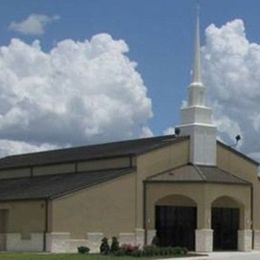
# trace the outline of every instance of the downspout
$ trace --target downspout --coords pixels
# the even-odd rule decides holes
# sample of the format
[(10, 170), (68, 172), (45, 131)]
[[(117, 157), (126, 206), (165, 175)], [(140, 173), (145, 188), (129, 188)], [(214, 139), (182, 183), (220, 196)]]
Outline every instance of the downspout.
[(254, 238), (255, 240), (254, 232), (253, 228), (254, 228), (254, 203), (253, 198), (254, 200), (254, 188), (253, 184), (251, 184), (250, 191), (251, 191), (250, 196), (251, 194), (250, 202), (251, 200), (251, 222), (252, 238), (252, 249), (254, 249)]
[(48, 224), (48, 199), (45, 199), (45, 220), (44, 229), (43, 244), (43, 251), (46, 252), (47, 250), (47, 240)]
[(147, 182), (143, 181), (143, 220), (144, 236), (144, 245), (147, 245), (147, 232), (146, 217), (147, 219), (146, 214), (146, 196), (147, 198), (146, 189), (146, 183)]

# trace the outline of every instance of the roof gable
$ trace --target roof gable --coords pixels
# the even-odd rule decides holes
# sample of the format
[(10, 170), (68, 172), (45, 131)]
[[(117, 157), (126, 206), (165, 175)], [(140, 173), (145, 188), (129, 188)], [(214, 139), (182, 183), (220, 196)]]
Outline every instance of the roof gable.
[(145, 182), (170, 182), (179, 183), (188, 182), (209, 183), (235, 184), (242, 185), (250, 185), (250, 183), (219, 168), (215, 166), (211, 166), (197, 165), (190, 164), (175, 168), (150, 177)]

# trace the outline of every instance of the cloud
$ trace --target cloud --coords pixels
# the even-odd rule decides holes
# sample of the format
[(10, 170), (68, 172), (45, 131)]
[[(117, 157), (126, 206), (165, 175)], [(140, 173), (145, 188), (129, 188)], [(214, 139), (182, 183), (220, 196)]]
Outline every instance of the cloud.
[(241, 150), (250, 155), (258, 155), (260, 151), (259, 143), (260, 127), (260, 108), (259, 104), (260, 96), (260, 45), (249, 41), (246, 36), (245, 27), (242, 20), (237, 19), (225, 24), (219, 28), (213, 24), (206, 29), (206, 41), (205, 45), (202, 49), (203, 56), (204, 76), (204, 82), (208, 89), (209, 97), (214, 109), (214, 116), (216, 120), (220, 134), (227, 143), (232, 144), (236, 135), (241, 133), (243, 142), (241, 145)]
[(25, 19), (19, 22), (14, 22), (16, 21), (11, 22), (9, 26), (9, 29), (16, 32), (27, 35), (40, 35), (44, 34), (45, 30), (45, 27), (49, 24), (60, 19), (60, 17), (56, 15), (54, 16), (49, 16), (41, 14), (31, 14)]
[(123, 139), (152, 134), (147, 125), (148, 120), (152, 117), (151, 101), (147, 95), (147, 89), (140, 75), (136, 69), (137, 64), (127, 57), (128, 45), (122, 40), (114, 40), (109, 34), (99, 34), (82, 42), (77, 42), (68, 39), (60, 42), (47, 53), (42, 50), (39, 41), (35, 41), (30, 45), (18, 39), (13, 39), (8, 46), (1, 46), (0, 51), (0, 142), (6, 143), (3, 147), (7, 154), (16, 152), (43, 149), (51, 147), (61, 147), (73, 145), (81, 145), (113, 140)]
[(163, 135), (175, 135), (175, 128), (174, 127), (170, 127), (168, 128), (163, 131)]
[(4, 157), (5, 155), (12, 154), (18, 154), (25, 153), (36, 152), (44, 150), (50, 150), (57, 149), (58, 147), (54, 145), (48, 144), (41, 144), (35, 145), (21, 141), (4, 140), (0, 140), (0, 157)]

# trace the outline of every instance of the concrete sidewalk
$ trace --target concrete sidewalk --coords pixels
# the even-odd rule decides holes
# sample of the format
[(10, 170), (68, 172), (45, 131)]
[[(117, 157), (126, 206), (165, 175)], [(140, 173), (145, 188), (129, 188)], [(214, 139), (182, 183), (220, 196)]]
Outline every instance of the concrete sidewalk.
[(208, 256), (203, 256), (189, 257), (175, 258), (171, 258), (169, 259), (176, 260), (212, 260), (220, 260), (224, 259), (233, 260), (260, 260), (260, 251), (254, 251), (250, 252), (220, 252), (208, 253)]

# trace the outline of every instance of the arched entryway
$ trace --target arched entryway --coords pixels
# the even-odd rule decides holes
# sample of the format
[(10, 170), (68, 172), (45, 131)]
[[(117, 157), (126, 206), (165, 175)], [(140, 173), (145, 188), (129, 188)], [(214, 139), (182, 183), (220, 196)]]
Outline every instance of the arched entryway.
[(238, 232), (240, 225), (241, 214), (243, 214), (243, 206), (233, 198), (225, 196), (222, 196), (213, 201), (212, 206), (211, 218), (211, 223), (213, 231), (213, 250), (217, 251), (230, 250), (238, 250)]
[(171, 195), (161, 199), (156, 203), (155, 208), (155, 224), (157, 232), (158, 241), (160, 246), (180, 246), (188, 248), (190, 250), (195, 250), (195, 232), (197, 225), (197, 206), (195, 202), (191, 199), (185, 196), (179, 195)]

